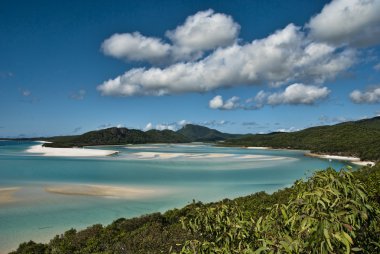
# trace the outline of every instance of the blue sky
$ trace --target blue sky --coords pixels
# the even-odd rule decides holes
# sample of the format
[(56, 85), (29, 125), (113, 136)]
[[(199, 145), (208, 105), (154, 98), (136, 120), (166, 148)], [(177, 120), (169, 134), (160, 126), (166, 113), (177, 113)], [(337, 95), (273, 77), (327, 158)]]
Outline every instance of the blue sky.
[(255, 133), (295, 130), (313, 126), (380, 115), (380, 1), (339, 0), (331, 1), (101, 1), (11, 1), (1, 0), (0, 8), (0, 137), (70, 135), (111, 126), (146, 129), (176, 129), (189, 122), (235, 133)]

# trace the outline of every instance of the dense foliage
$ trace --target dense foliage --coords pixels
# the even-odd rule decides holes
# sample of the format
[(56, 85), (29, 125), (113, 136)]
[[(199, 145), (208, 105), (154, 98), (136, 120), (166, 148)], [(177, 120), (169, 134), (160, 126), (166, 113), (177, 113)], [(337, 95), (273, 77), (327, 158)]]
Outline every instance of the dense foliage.
[(232, 139), (240, 137), (244, 135), (223, 133), (214, 129), (212, 129), (202, 126), (192, 124), (188, 124), (184, 126), (184, 127), (177, 131), (177, 133), (181, 134), (194, 142), (211, 142), (220, 141), (228, 139)]
[(380, 163), (373, 167), (365, 167), (355, 172), (345, 171), (337, 172), (331, 169), (318, 172), (307, 181), (299, 180), (291, 187), (274, 193), (270, 195), (262, 192), (239, 198), (209, 204), (193, 203), (181, 209), (171, 210), (163, 214), (157, 213), (131, 219), (120, 219), (107, 226), (95, 225), (81, 231), (72, 229), (52, 239), (48, 244), (22, 243), (14, 253), (149, 253), (256, 253), (301, 253), (348, 253), (357, 251), (363, 253), (380, 253), (380, 229), (379, 219), (380, 195)]
[(157, 130), (150, 130), (146, 132), (140, 130), (123, 128), (117, 128), (115, 127), (111, 128), (95, 131), (88, 132), (78, 136), (74, 136), (56, 137), (48, 139), (54, 143), (46, 143), (43, 145), (50, 147), (71, 147), (78, 146), (76, 147), (99, 145), (117, 145), (134, 144), (157, 143), (183, 143), (190, 142), (190, 140), (184, 136), (180, 134), (170, 130), (165, 130), (161, 131)]
[(306, 182), (298, 180), (293, 187), (295, 191), (286, 204), (276, 204), (271, 207), (266, 215), (257, 219), (250, 216), (248, 211), (242, 210), (237, 206), (229, 206), (223, 205), (202, 210), (198, 208), (198, 213), (195, 217), (190, 219), (186, 218), (184, 223), (194, 235), (199, 235), (198, 239), (187, 241), (180, 253), (349, 253), (353, 252), (376, 253), (380, 252), (380, 210), (375, 202), (369, 200), (363, 184), (355, 180), (351, 172), (345, 171), (336, 172), (333, 168), (313, 174), (315, 175)]
[(265, 134), (248, 135), (238, 139), (228, 140), (223, 144), (237, 146), (262, 146), (276, 148), (285, 148), (311, 150), (312, 152), (342, 155), (346, 155), (359, 157), (363, 160), (367, 160), (380, 161), (380, 117), (374, 117), (376, 118), (362, 120), (353, 122), (347, 122), (331, 126), (326, 126), (314, 127), (295, 132), (287, 133), (280, 132)]

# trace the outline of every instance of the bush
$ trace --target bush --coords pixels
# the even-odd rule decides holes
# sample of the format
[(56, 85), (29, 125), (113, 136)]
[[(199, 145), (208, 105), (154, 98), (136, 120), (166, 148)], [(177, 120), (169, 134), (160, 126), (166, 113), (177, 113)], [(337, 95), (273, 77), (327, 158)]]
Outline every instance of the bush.
[(199, 236), (198, 240), (189, 240), (184, 244), (181, 253), (349, 253), (353, 252), (380, 253), (380, 234), (379, 219), (380, 211), (375, 204), (368, 197), (363, 184), (355, 179), (351, 171), (347, 170), (336, 171), (332, 169), (316, 172), (307, 182), (301, 180), (296, 182), (294, 188), (294, 193), (286, 204), (276, 204), (271, 207), (267, 215), (254, 220), (236, 206), (228, 206), (221, 204), (216, 208), (198, 209), (198, 214), (193, 218), (183, 220), (184, 227), (193, 234)]

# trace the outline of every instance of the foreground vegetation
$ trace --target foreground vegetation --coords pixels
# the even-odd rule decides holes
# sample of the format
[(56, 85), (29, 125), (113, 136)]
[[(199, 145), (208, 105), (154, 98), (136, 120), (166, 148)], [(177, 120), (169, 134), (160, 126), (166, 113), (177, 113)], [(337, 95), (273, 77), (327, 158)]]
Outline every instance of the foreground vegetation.
[(278, 132), (267, 134), (248, 135), (241, 138), (228, 140), (223, 144), (235, 146), (260, 146), (276, 148), (286, 148), (306, 150), (310, 150), (315, 153), (333, 154), (359, 157), (363, 160), (380, 161), (380, 116), (375, 118), (342, 123), (335, 125), (314, 127), (295, 132), (283, 133), (285, 132)]
[(372, 167), (366, 167), (354, 172), (347, 170), (336, 171), (329, 169), (317, 172), (307, 180), (299, 180), (290, 188), (281, 190), (270, 195), (263, 192), (256, 193), (249, 196), (209, 204), (193, 203), (181, 209), (173, 209), (163, 214), (157, 213), (131, 219), (119, 219), (107, 226), (95, 225), (81, 231), (73, 229), (55, 237), (48, 244), (39, 244), (31, 242), (21, 244), (14, 253), (153, 253), (353, 253), (380, 253), (380, 163)]

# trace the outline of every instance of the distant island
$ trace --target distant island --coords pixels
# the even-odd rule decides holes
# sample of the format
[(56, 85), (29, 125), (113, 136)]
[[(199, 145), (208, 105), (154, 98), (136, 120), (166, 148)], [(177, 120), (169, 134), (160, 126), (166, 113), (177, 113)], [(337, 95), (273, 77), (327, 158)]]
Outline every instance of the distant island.
[(136, 129), (120, 128), (115, 127), (88, 132), (81, 135), (71, 136), (60, 136), (56, 137), (42, 138), (44, 140), (52, 142), (43, 145), (47, 147), (57, 147), (61, 148), (70, 147), (97, 146), (95, 145), (115, 145), (136, 144), (159, 143), (178, 143), (201, 142), (214, 142), (243, 137), (241, 134), (231, 134), (225, 133), (199, 125), (187, 124), (184, 127), (177, 131), (167, 130), (154, 130), (144, 131)]

